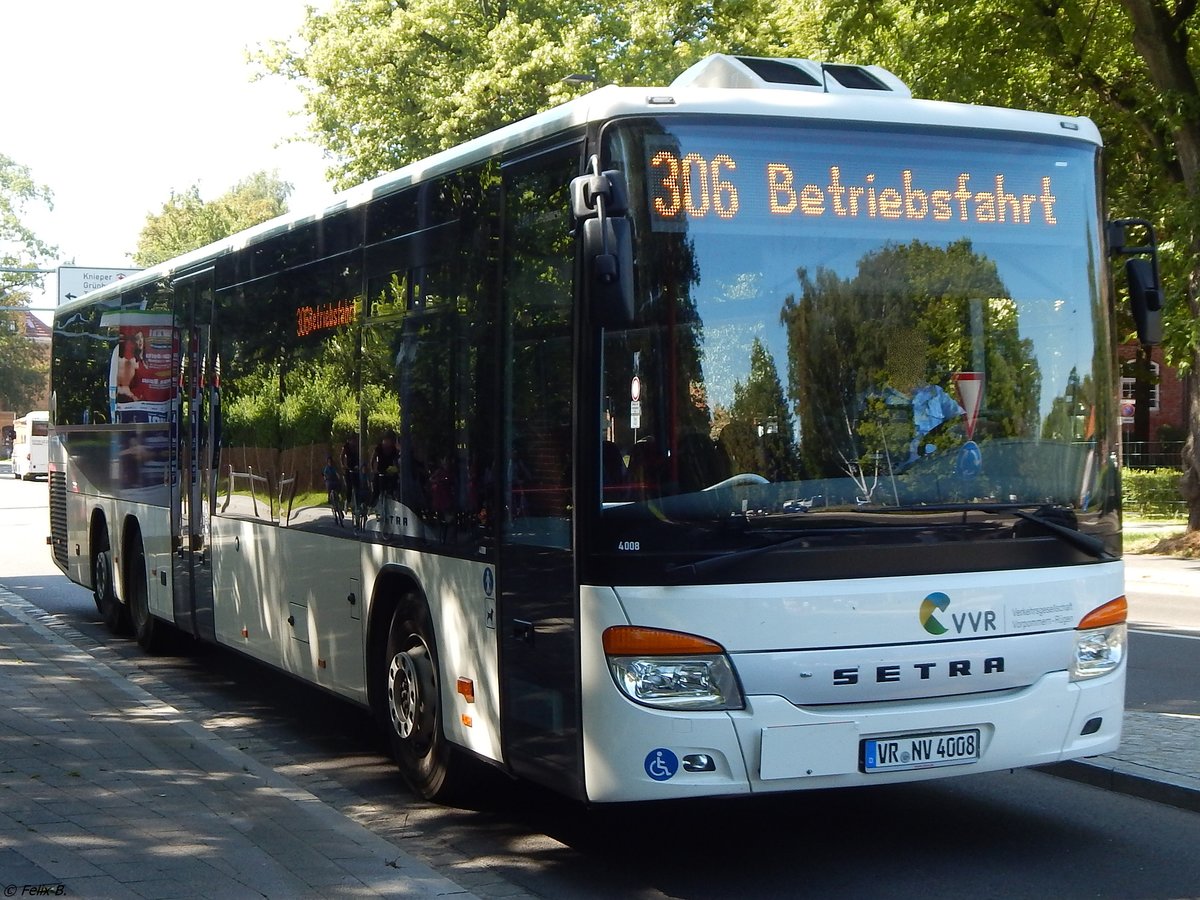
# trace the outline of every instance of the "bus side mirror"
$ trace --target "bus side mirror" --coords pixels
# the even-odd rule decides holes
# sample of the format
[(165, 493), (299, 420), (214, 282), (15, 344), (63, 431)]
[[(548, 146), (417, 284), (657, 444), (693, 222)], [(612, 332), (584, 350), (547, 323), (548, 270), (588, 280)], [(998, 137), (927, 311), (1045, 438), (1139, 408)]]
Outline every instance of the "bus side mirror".
[[(1139, 342), (1144, 345), (1161, 343), (1162, 337), (1162, 291), (1159, 273), (1156, 237), (1151, 223), (1143, 219), (1126, 218), (1108, 222), (1109, 255), (1128, 257), (1125, 264), (1131, 310), (1135, 323)], [(1128, 245), (1126, 230), (1130, 227), (1143, 230), (1145, 238), (1141, 245)]]
[(1143, 344), (1156, 344), (1162, 341), (1162, 293), (1150, 261), (1142, 258), (1126, 260), (1125, 268), (1129, 290), (1131, 308), (1139, 340)]
[(621, 218), (589, 219), (584, 221), (583, 238), (585, 265), (590, 267), (590, 293), (593, 321), (600, 326), (611, 328), (626, 326), (632, 321), (634, 312), (633, 261), (631, 228), (627, 219)]
[(572, 210), (577, 220), (581, 220), (583, 261), (593, 322), (603, 327), (620, 327), (632, 321), (634, 310), (632, 231), (626, 216), (627, 195), (622, 175), (619, 171), (611, 170), (574, 178), (571, 183)]

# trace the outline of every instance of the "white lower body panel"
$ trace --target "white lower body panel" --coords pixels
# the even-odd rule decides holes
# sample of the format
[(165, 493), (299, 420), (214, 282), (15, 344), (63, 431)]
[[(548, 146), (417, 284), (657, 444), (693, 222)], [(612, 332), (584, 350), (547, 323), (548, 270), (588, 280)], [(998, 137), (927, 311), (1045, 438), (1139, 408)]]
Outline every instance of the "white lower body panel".
[[(771, 694), (748, 695), (745, 709), (725, 712), (680, 712), (649, 708), (633, 702), (615, 687), (598, 640), (605, 626), (619, 623), (610, 590), (584, 587), (582, 601), (584, 770), (588, 799), (599, 803), (790, 791), (915, 781), (1037, 765), (1109, 752), (1119, 744), (1124, 701), (1125, 668), (1091, 681), (1072, 683), (1064, 670), (1047, 673), (1026, 687), (940, 698), (805, 707)], [(978, 731), (978, 760), (960, 764), (867, 773), (861, 760), (862, 742), (867, 738), (971, 732)]]

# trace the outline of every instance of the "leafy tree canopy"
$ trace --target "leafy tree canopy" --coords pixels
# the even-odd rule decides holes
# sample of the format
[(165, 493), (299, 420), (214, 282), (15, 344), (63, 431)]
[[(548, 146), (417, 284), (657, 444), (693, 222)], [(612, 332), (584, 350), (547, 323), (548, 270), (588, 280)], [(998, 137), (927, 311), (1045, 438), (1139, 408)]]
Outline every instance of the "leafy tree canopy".
[(202, 200), (198, 186), (194, 185), (182, 193), (174, 193), (158, 214), (150, 214), (140, 234), (133, 258), (137, 266), (148, 267), (208, 244), (285, 213), (292, 186), (280, 180), (276, 173), (258, 172), (241, 181), (224, 194), (210, 202)]
[(265, 72), (296, 81), (305, 95), (314, 139), (336, 160), (329, 174), (343, 188), (572, 98), (581, 89), (561, 80), (574, 73), (594, 77), (599, 83), (648, 84), (668, 82), (689, 65), (712, 51), (780, 55), (784, 42), (779, 4), (761, 0), (702, 2), (695, 0), (631, 0), (620, 5), (586, 0), (336, 0), (326, 14), (311, 9), (297, 45), (274, 41), (256, 57)]
[[(31, 170), (0, 153), (0, 266), (7, 268), (39, 268), (58, 251), (39, 239), (24, 221), (29, 211), (35, 205), (52, 206), (51, 191), (34, 180)], [(24, 312), (0, 312), (0, 407), (27, 412), (45, 390), (47, 368), (44, 356), (23, 333)], [(28, 306), (30, 299), (30, 288), (40, 283), (40, 276), (0, 271), (0, 307)]]
[[(52, 257), (56, 250), (39, 240), (22, 220), (31, 206), (39, 203), (52, 208), (52, 195), (48, 188), (35, 182), (31, 170), (0, 152), (0, 259), (5, 267), (37, 267), (40, 260)], [(3, 284), (11, 283), (11, 278), (5, 274)]]

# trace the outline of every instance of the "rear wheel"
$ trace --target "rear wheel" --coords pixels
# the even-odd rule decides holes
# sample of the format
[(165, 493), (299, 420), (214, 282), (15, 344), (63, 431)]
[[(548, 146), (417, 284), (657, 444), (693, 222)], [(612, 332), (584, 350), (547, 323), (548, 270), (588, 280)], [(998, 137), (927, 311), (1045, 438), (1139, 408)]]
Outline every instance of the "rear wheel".
[(426, 799), (446, 800), (461, 786), (457, 783), (465, 762), (447, 741), (441, 721), (440, 692), (436, 647), (427, 610), (416, 611), (402, 607), (393, 614), (383, 661), (385, 725), (391, 750), (403, 777), (414, 790)]
[(144, 550), (139, 537), (134, 544), (135, 555), (130, 564), (127, 592), (129, 596), (129, 612), (136, 641), (147, 653), (154, 654), (162, 652), (166, 642), (166, 626), (155, 618), (149, 611), (149, 590)]
[(111, 551), (106, 547), (94, 553), (93, 562), (93, 594), (98, 610), (101, 614), (106, 627), (114, 634), (128, 634), (129, 626), (128, 611), (116, 596), (113, 578)]

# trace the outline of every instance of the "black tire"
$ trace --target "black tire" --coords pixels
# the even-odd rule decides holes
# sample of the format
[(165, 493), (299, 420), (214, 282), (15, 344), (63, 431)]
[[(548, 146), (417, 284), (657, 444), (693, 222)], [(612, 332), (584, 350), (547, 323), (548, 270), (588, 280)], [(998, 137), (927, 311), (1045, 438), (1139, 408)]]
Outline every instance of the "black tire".
[(115, 591), (111, 551), (105, 547), (93, 555), (93, 596), (106, 628), (113, 634), (124, 635), (129, 633), (130, 625), (127, 607), (118, 598)]
[(111, 563), (107, 549), (94, 552), (91, 565), (92, 573), (93, 597), (98, 612), (104, 613), (108, 597), (113, 591), (111, 580)]
[(150, 613), (148, 603), (149, 589), (145, 556), (141, 542), (139, 537), (134, 544), (135, 555), (130, 562), (126, 581), (127, 593), (129, 597), (129, 612), (134, 636), (138, 644), (148, 653), (154, 655), (162, 652), (167, 642), (166, 626), (158, 620)]
[(439, 676), (437, 650), (427, 610), (402, 607), (394, 613), (389, 630), (385, 653), (381, 660), (383, 693), (383, 722), (392, 754), (405, 780), (413, 790), (428, 800), (446, 801), (459, 792), (466, 761), (446, 739), (441, 717)]

